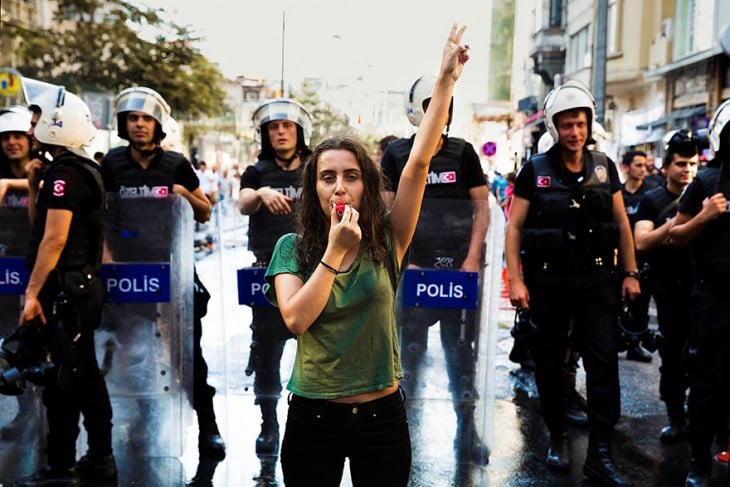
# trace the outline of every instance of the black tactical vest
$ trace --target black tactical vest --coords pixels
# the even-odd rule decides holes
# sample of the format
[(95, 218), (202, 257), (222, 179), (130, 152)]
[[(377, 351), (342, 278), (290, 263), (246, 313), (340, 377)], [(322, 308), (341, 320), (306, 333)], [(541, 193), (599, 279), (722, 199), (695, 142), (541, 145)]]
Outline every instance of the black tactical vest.
[[(721, 275), (726, 277), (730, 275), (730, 213), (726, 210), (721, 216), (707, 223), (704, 229), (693, 241), (691, 247), (692, 262), (695, 275), (699, 277), (716, 276)], [(701, 180), (708, 196), (721, 192), (730, 200), (730, 179), (728, 179), (728, 172), (727, 163), (723, 162), (719, 167), (708, 167), (698, 173), (696, 178)]]
[(170, 260), (170, 246), (173, 239), (173, 232), (178, 231), (173, 225), (171, 217), (172, 202), (167, 196), (171, 195), (176, 176), (181, 165), (190, 164), (183, 154), (172, 151), (161, 151), (147, 169), (142, 169), (131, 157), (128, 147), (118, 147), (109, 151), (102, 162), (106, 190), (111, 193), (110, 200), (108, 243), (115, 260), (147, 262), (156, 261), (164, 262)]
[(284, 171), (272, 160), (260, 160), (256, 163), (255, 168), (259, 176), (260, 187), (268, 186), (277, 191), (292, 198), (292, 212), (286, 215), (274, 215), (262, 204), (258, 211), (249, 217), (249, 228), (248, 232), (249, 248), (260, 262), (268, 263), (276, 243), (281, 236), (295, 231), (296, 221), (295, 213), (301, 190), (301, 177), (303, 165), (292, 171)]
[(612, 256), (619, 240), (618, 228), (613, 219), (613, 206), (608, 161), (602, 152), (589, 151), (584, 153), (584, 180), (575, 188), (571, 188), (566, 180), (565, 169), (561, 161), (550, 152), (531, 157), (535, 176), (533, 196), (523, 230), (521, 250), (528, 256), (540, 259), (559, 259), (565, 262), (584, 262), (599, 256), (603, 258)]
[[(64, 152), (53, 161), (52, 165), (66, 165), (74, 167), (83, 175), (86, 183), (92, 188), (92, 192), (99, 192), (98, 204), (87, 212), (75, 212), (72, 220), (67, 242), (62, 252), (56, 267), (59, 271), (76, 270), (84, 268), (86, 272), (98, 270), (101, 266), (102, 246), (104, 235), (104, 225), (106, 206), (106, 197), (99, 168), (89, 160), (84, 159), (69, 152)], [(28, 269), (32, 269), (37, 256), (38, 246), (42, 240), (47, 218), (48, 208), (44, 201), (47, 196), (46, 192), (52, 190), (53, 182), (44, 177), (44, 184), (39, 195), (39, 199), (31, 246), (31, 252), (27, 260)]]
[[(107, 180), (107, 191), (118, 193), (121, 197), (148, 196), (159, 196), (159, 194), (141, 194), (146, 191), (151, 192), (159, 192), (161, 187), (167, 187), (171, 194), (179, 166), (183, 164), (189, 164), (184, 155), (173, 151), (162, 151), (146, 170), (140, 170), (139, 166), (134, 162), (129, 154), (129, 148), (125, 146), (112, 149), (105, 156), (103, 162), (104, 170), (110, 173), (113, 181), (111, 186)], [(136, 195), (128, 194), (132, 191), (136, 191)], [(144, 189), (145, 185), (149, 189)]]
[[(462, 163), (466, 142), (462, 138), (447, 137), (442, 148), (431, 160), (421, 209), (416, 229), (411, 246), (411, 262), (418, 265), (431, 266), (435, 257), (452, 258), (457, 267), (468, 253), (473, 219), (473, 209), (470, 198), (469, 189), (466, 185)], [(413, 138), (393, 141), (388, 147), (396, 162), (398, 180), (406, 164), (413, 145)]]

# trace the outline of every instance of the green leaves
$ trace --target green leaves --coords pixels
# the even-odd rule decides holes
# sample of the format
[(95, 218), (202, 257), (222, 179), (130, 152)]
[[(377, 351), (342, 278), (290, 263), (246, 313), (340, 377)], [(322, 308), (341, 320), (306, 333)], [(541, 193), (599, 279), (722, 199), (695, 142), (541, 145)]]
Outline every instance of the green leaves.
[(16, 68), (25, 76), (53, 83), (64, 84), (69, 90), (77, 92), (92, 91), (114, 95), (123, 89), (135, 85), (147, 86), (160, 92), (170, 105), (175, 117), (195, 118), (205, 115), (215, 116), (222, 112), (225, 94), (218, 86), (223, 77), (217, 66), (209, 62), (193, 44), (200, 39), (193, 36), (189, 28), (167, 21), (164, 10), (143, 8), (121, 0), (59, 0), (53, 29), (28, 31), (18, 30), (14, 33), (21, 37), (18, 53), (24, 61)]

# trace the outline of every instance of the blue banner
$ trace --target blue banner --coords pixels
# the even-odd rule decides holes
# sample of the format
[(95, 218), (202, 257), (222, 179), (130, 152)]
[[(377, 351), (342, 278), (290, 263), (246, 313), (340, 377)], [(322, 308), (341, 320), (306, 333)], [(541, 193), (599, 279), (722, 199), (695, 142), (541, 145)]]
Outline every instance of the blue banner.
[(403, 305), (410, 307), (468, 309), (476, 309), (478, 300), (478, 273), (455, 271), (420, 269), (409, 269), (404, 272), (402, 285)]
[(238, 284), (238, 300), (239, 304), (249, 306), (273, 306), (264, 295), (269, 286), (264, 279), (266, 268), (242, 268), (237, 270)]
[(161, 303), (170, 301), (170, 265), (167, 261), (157, 263), (123, 263), (103, 264), (101, 271), (101, 277), (105, 284), (108, 300), (117, 303)]
[(4, 257), (0, 259), (0, 295), (20, 295), (24, 294), (29, 278), (29, 272), (25, 266), (25, 259), (21, 257)]

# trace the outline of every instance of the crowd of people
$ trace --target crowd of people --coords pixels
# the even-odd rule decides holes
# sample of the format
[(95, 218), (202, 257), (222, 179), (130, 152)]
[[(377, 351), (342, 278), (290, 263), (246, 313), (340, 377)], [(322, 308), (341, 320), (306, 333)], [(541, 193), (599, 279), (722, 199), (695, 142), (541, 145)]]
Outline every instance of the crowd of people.
[[(411, 138), (382, 138), (373, 157), (361, 142), (349, 137), (331, 137), (311, 148), (312, 120), (307, 108), (293, 99), (279, 98), (262, 103), (252, 116), (260, 148), (257, 162), (241, 173), (239, 189), (221, 191), (218, 178), (201, 162), (196, 169), (183, 154), (163, 147), (171, 108), (157, 90), (135, 86), (120, 91), (114, 103), (116, 129), (127, 144), (92, 159), (84, 152), (95, 134), (89, 109), (79, 97), (59, 86), (0, 113), (0, 202), (26, 209), (32, 225), (26, 261), (29, 273), (19, 324), (46, 333), (56, 373), (42, 385), (48, 432), (44, 466), (16, 486), (74, 486), (84, 482), (115, 481), (118, 471), (112, 446), (112, 403), (96, 354), (95, 335), (103, 317), (123, 329), (129, 313), (125, 305), (106, 302), (100, 276), (101, 263), (148, 258), (154, 250), (141, 239), (136, 244), (104, 239), (108, 196), (129, 214), (145, 210), (132, 198), (152, 190), (185, 198), (197, 223), (205, 223), (218, 200), (235, 192), (239, 212), (249, 217), (248, 244), (257, 268), (265, 269), (269, 306), (252, 306), (250, 357), (244, 374), (254, 375), (254, 400), (261, 413), (261, 429), (253, 447), (260, 458), (280, 458), (285, 485), (340, 485), (346, 458), (354, 485), (408, 485), (412, 463), (409, 419), (423, 386), (422, 368), (429, 328), (438, 323), (456, 422), (454, 446), (457, 461), (486, 466), (490, 456), (475, 421), (477, 344), (484, 317), (470, 309), (428, 309), (404, 305), (398, 289), (406, 269), (455, 270), (478, 275), (482, 286), (490, 190), (473, 145), (449, 134), (453, 108), (453, 89), (469, 56), (462, 39), (465, 27), (453, 26), (444, 47), (439, 75), (419, 77), (407, 90), (406, 115), (417, 131)], [(647, 181), (647, 153), (630, 149), (623, 154), (624, 184), (613, 161), (593, 146), (599, 128), (593, 96), (580, 82), (567, 81), (550, 92), (543, 103), (549, 143), (515, 172), (497, 178), (492, 188), (507, 221), (505, 256), (510, 302), (529, 326), (515, 343), (534, 368), (542, 415), (550, 440), (545, 457), (549, 469), (564, 473), (572, 466), (566, 421), (587, 425), (589, 434), (583, 474), (605, 485), (629, 485), (611, 456), (613, 431), (620, 417), (619, 351), (626, 350), (628, 359), (650, 362), (646, 328), (650, 298), (656, 303), (661, 363), (659, 393), (667, 409), (667, 424), (658, 434), (662, 442), (690, 441), (692, 456), (686, 486), (708, 486), (716, 441), (727, 442), (730, 323), (728, 292), (730, 278), (728, 196), (730, 192), (730, 101), (718, 107), (709, 125), (709, 140), (715, 158), (699, 171), (698, 140), (692, 130), (671, 130), (664, 139), (662, 181)], [(226, 447), (218, 428), (201, 341), (208, 292), (192, 268), (195, 292), (190, 403), (197, 414), (200, 457), (225, 458)], [(281, 358), (288, 339), (296, 339), (296, 354), (290, 380), (287, 418), (282, 439), (276, 410), (282, 391)], [(136, 317), (142, 324), (126, 335), (131, 342), (152, 331), (159, 312), (152, 306)], [(588, 378), (586, 400), (575, 391), (575, 370), (581, 362)], [(75, 458), (80, 416), (89, 441), (86, 455)], [(629, 332), (620, 326), (624, 311), (640, 324)], [(22, 413), (32, 407), (20, 395), (17, 421), (28, 421)], [(119, 211), (113, 225), (125, 226), (124, 211)]]

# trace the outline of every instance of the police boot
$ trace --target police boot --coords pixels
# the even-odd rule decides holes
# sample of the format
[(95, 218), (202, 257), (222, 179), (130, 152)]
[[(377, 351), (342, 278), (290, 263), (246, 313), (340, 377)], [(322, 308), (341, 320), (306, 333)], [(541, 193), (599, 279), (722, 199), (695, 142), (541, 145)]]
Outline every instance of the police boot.
[(629, 344), (627, 349), (626, 356), (627, 360), (636, 361), (646, 363), (652, 362), (653, 358), (651, 354), (642, 347), (639, 342)]
[(80, 480), (77, 474), (73, 468), (67, 469), (56, 469), (46, 466), (30, 476), (19, 479), (15, 483), (15, 487), (75, 487), (80, 485)]
[(255, 449), (257, 456), (277, 456), (279, 449), (279, 427), (276, 407), (278, 400), (268, 398), (266, 399), (260, 399), (259, 402), (262, 414), (262, 420), (261, 431), (256, 440), (256, 445)]
[(186, 486), (191, 487), (213, 487), (213, 478), (217, 467), (221, 459), (214, 459), (201, 455), (199, 458), (199, 462), (194, 476), (190, 481), (186, 483)]
[(551, 438), (551, 443), (547, 454), (546, 463), (549, 468), (556, 471), (568, 471), (570, 468), (570, 452), (568, 439), (567, 435), (565, 433), (554, 439)]
[(711, 462), (700, 461), (693, 457), (690, 462), (690, 470), (686, 478), (685, 483), (685, 487), (707, 487), (710, 485), (711, 467)]
[(76, 470), (78, 474), (85, 482), (94, 481), (112, 481), (116, 479), (118, 475), (118, 471), (113, 454), (102, 456), (88, 454), (81, 457), (76, 464)]
[(686, 437), (686, 422), (684, 418), (672, 418), (670, 417), (667, 425), (663, 427), (660, 433), (660, 440), (665, 443), (672, 443), (677, 442)]
[(589, 443), (588, 451), (583, 470), (583, 474), (604, 486), (617, 486), (622, 487), (631, 485), (627, 480), (622, 477), (615, 465), (611, 457), (609, 445), (607, 442), (597, 442), (594, 444)]
[(199, 454), (203, 455), (207, 455), (213, 458), (224, 458), (226, 454), (225, 451), (225, 444), (221, 436), (216, 422), (214, 413), (211, 411), (198, 411), (199, 436), (198, 441)]
[(456, 436), (454, 440), (454, 450), (460, 462), (473, 463), (477, 465), (483, 466), (488, 464), (490, 452), (488, 447), (481, 440), (475, 427), (474, 408), (474, 404), (464, 405), (457, 405), (457, 425)]

